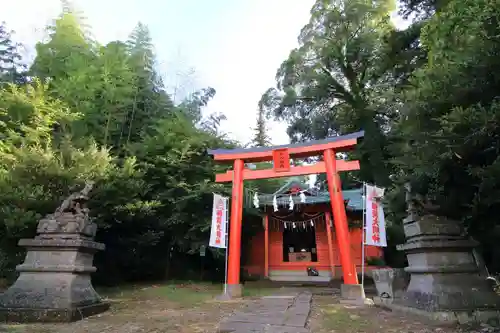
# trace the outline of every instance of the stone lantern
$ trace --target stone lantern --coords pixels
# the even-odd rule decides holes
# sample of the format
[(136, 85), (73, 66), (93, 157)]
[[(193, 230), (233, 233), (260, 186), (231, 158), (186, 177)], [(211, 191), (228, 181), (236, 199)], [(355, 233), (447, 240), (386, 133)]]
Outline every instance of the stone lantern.
[(20, 275), (14, 284), (4, 293), (0, 297), (0, 322), (69, 322), (79, 320), (85, 317), (106, 311), (109, 307), (109, 303), (103, 302), (91, 284), (91, 274), (97, 270), (93, 265), (93, 258), (95, 253), (105, 248), (104, 244), (95, 242), (96, 224), (91, 221), (85, 204), (88, 199), (87, 195), (93, 185), (88, 183), (85, 189), (68, 197), (57, 210), (40, 221), (37, 228), (37, 236), (33, 239), (20, 239), (19, 245), (26, 248), (27, 252), (24, 263), (16, 267)]

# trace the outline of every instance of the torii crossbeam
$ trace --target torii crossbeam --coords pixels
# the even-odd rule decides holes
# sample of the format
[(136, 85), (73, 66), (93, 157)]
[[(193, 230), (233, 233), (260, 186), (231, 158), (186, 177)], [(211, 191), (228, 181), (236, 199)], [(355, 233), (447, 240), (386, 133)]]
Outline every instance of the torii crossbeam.
[[(225, 173), (216, 175), (216, 182), (233, 182), (229, 234), (229, 251), (227, 285), (226, 291), (231, 296), (241, 296), (240, 273), (241, 238), (241, 228), (243, 197), (243, 180), (249, 180), (326, 173), (327, 177), (331, 206), (334, 218), (337, 240), (339, 248), (344, 281), (345, 285), (358, 285), (358, 280), (350, 249), (349, 234), (340, 178), (338, 173), (342, 171), (359, 170), (359, 161), (336, 160), (335, 153), (352, 150), (358, 142), (364, 135), (363, 131), (356, 133), (303, 143), (268, 147), (208, 150), (208, 154), (213, 155), (215, 161), (233, 163), (233, 170)], [(290, 167), (290, 158), (302, 158), (323, 155), (323, 161), (312, 165)], [(244, 164), (250, 162), (264, 162), (273, 161), (273, 169), (255, 170), (245, 169)]]

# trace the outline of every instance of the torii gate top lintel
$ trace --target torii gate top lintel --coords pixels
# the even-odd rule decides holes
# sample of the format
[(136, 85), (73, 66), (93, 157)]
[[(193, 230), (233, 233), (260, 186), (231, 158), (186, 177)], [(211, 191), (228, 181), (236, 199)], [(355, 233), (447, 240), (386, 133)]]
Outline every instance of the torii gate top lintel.
[[(251, 180), (294, 176), (325, 173), (326, 169), (325, 162), (320, 161), (312, 165), (290, 167), (290, 158), (304, 158), (319, 155), (323, 155), (325, 151), (342, 152), (348, 151), (353, 149), (357, 143), (359, 138), (364, 137), (364, 131), (362, 131), (342, 136), (331, 137), (326, 139), (286, 145), (266, 147), (209, 150), (208, 153), (214, 156), (214, 160), (225, 163), (238, 161), (247, 162), (254, 162), (273, 161), (274, 165), (274, 169), (254, 170), (244, 169), (243, 174), (243, 180)], [(335, 165), (336, 172), (344, 171), (359, 170), (360, 168), (359, 161), (354, 161), (336, 160)], [(233, 181), (233, 171), (226, 171), (228, 172), (216, 175), (216, 182), (229, 182)]]
[(364, 130), (359, 132), (351, 133), (346, 135), (331, 137), (321, 140), (317, 140), (300, 143), (284, 145), (265, 147), (226, 149), (222, 149), (208, 150), (208, 153), (214, 157), (214, 160), (222, 162), (231, 162), (237, 159), (243, 160), (246, 162), (258, 162), (269, 161), (273, 159), (273, 151), (284, 149), (288, 150), (290, 157), (299, 158), (309, 157), (321, 154), (327, 149), (332, 149), (338, 152), (348, 151), (354, 148), (357, 143), (358, 139), (364, 137)]

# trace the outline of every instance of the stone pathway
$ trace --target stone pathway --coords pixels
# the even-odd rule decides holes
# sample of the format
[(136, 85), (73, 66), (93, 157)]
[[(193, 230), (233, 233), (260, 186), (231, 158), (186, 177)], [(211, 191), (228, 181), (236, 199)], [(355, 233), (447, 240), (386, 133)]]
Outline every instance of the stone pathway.
[(312, 293), (308, 291), (291, 292), (287, 295), (279, 295), (263, 297), (256, 301), (251, 303), (240, 311), (234, 313), (222, 321), (219, 327), (219, 333), (248, 333), (252, 332), (265, 333), (309, 333), (309, 329), (305, 328), (311, 308)]

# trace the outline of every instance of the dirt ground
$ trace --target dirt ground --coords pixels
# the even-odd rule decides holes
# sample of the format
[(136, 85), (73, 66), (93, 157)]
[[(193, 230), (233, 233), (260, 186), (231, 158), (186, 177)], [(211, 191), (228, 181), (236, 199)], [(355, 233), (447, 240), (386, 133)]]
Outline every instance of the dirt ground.
[(111, 303), (111, 308), (108, 312), (73, 323), (65, 324), (0, 325), (0, 332), (17, 333), (151, 333), (198, 333), (205, 332), (215, 333), (221, 318), (243, 305), (247, 300), (257, 296), (262, 292), (258, 290), (247, 290), (245, 301), (238, 301), (220, 302), (214, 301), (214, 297), (221, 292), (221, 285), (179, 284), (162, 286), (136, 287), (129, 290), (112, 290), (100, 291), (101, 295)]
[(331, 296), (315, 296), (313, 299), (313, 304), (309, 323), (309, 327), (312, 333), (432, 333), (496, 333), (500, 331), (486, 327), (456, 327), (444, 326), (418, 316), (385, 310), (374, 306), (368, 307), (361, 307), (344, 305), (339, 303), (338, 299), (333, 301)]
[[(276, 289), (251, 287), (245, 288), (244, 300), (224, 302), (215, 301), (214, 297), (221, 292), (221, 285), (197, 284), (168, 284), (170, 285), (137, 286), (132, 288), (100, 291), (101, 295), (111, 302), (111, 309), (107, 312), (75, 323), (61, 324), (0, 325), (0, 332), (15, 333), (208, 333), (215, 333), (220, 320), (258, 297), (278, 292)], [(308, 325), (312, 333), (440, 333), (478, 332), (485, 333), (496, 332), (486, 328), (466, 329), (454, 327), (443, 327), (422, 318), (384, 310), (374, 307), (351, 307), (339, 304), (337, 296), (320, 296), (314, 295), (311, 313)]]

